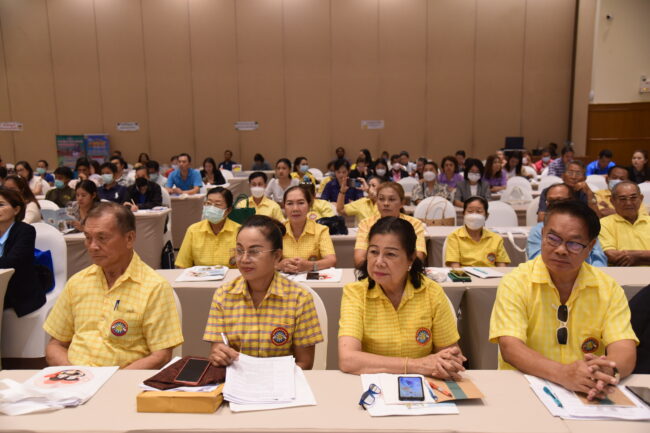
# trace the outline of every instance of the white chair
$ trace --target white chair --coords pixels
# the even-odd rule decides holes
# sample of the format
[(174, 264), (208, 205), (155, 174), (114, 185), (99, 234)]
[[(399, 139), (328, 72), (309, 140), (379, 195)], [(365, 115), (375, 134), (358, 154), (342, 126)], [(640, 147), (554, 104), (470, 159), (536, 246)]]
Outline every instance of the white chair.
[(403, 188), (406, 194), (411, 194), (415, 187), (419, 184), (418, 180), (412, 177), (406, 177), (401, 179), (396, 183), (399, 183)]
[(530, 227), (531, 226), (535, 226), (537, 223), (537, 216), (538, 218), (537, 212), (539, 207), (539, 203), (540, 197), (538, 196), (533, 199), (529, 205), (526, 210), (526, 225)]
[(563, 183), (563, 179), (557, 176), (543, 176), (540, 181), (539, 183), (538, 190), (540, 193), (545, 189), (550, 186), (554, 184), (561, 183)]
[(515, 176), (507, 180), (507, 183), (506, 188), (516, 186), (527, 190), (532, 191), (532, 187), (530, 181), (524, 177), (520, 176)]
[(36, 238), (35, 247), (43, 251), (50, 250), (53, 259), (55, 288), (46, 295), (46, 303), (38, 310), (19, 318), (13, 309), (9, 309), (4, 312), (1, 339), (3, 356), (9, 358), (41, 358), (45, 356), (45, 348), (49, 338), (42, 327), (44, 322), (63, 289), (67, 279), (67, 247), (63, 235), (55, 228), (45, 223), (36, 223), (32, 224), (36, 230)]
[(41, 209), (54, 210), (59, 210), (60, 208), (57, 204), (49, 200), (43, 199), (39, 200), (38, 201)]
[(42, 190), (41, 194), (45, 195), (51, 188), (50, 184), (44, 179), (40, 178), (39, 177)]
[[(2, 327), (2, 320), (4, 308), (4, 299), (7, 289), (8, 283), (15, 271), (12, 269), (5, 269), (3, 273), (0, 274), (0, 331)], [(1, 353), (1, 343), (0, 346), (0, 360), (2, 356)], [(0, 368), (1, 370), (1, 363)]]
[(517, 227), (518, 223), (517, 214), (510, 204), (501, 201), (490, 201), (488, 211), (489, 215), (486, 221), (486, 227)]
[[(179, 322), (182, 328), (182, 307), (178, 296), (174, 290), (172, 289), (179, 318)], [(172, 354), (172, 358), (177, 357), (182, 357), (182, 344), (180, 344), (173, 349)]]
[(316, 181), (320, 183), (322, 180), (324, 176), (321, 170), (317, 168), (310, 168), (309, 171), (314, 177), (316, 180)]
[(529, 203), (532, 199), (532, 189), (529, 184), (525, 186), (518, 183), (509, 183), (506, 188), (506, 189), (501, 192), (500, 200), (505, 202), (514, 204), (517, 203)]
[[(166, 226), (166, 230), (163, 235), (163, 244), (164, 246), (168, 241), (172, 241), (173, 245), (172, 236), (172, 211), (167, 216)], [(169, 192), (165, 188), (161, 188), (162, 200), (162, 204), (170, 209), (171, 209), (171, 198)]]
[(547, 165), (542, 171), (540, 175), (543, 177), (547, 176), (549, 171), (549, 166)]
[(642, 195), (644, 196), (643, 200), (643, 204), (648, 205), (650, 205), (650, 182), (645, 182), (638, 185)]
[(590, 188), (593, 192), (601, 190), (605, 190), (608, 189), (608, 186), (604, 176), (600, 175), (590, 175), (586, 177), (586, 182)]
[(234, 179), (234, 176), (231, 170), (220, 169), (223, 176), (226, 181), (233, 179)]
[(457, 213), (453, 205), (443, 197), (435, 196), (433, 197), (429, 197), (421, 201), (416, 207), (413, 215), (414, 217), (423, 221), (427, 220), (452, 218), (455, 220), (453, 225), (457, 225)]
[(303, 283), (295, 283), (311, 293), (316, 310), (324, 341), (316, 345), (314, 362), (313, 367), (314, 370), (326, 370), (327, 362), (328, 332), (328, 319), (326, 310), (323, 302), (319, 295), (310, 287)]

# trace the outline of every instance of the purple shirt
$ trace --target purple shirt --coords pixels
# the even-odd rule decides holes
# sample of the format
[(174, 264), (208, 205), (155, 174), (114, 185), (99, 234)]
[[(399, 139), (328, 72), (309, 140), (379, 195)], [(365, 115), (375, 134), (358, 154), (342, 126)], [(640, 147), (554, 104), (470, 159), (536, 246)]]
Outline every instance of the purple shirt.
[(438, 183), (440, 183), (446, 185), (450, 188), (456, 188), (457, 183), (458, 183), (464, 180), (463, 176), (458, 173), (454, 174), (451, 180), (450, 181), (444, 173), (440, 173), (438, 176)]
[(483, 177), (483, 181), (485, 181), (489, 183), (490, 187), (497, 186), (506, 186), (507, 184), (507, 176), (504, 170), (502, 169), (500, 173), (500, 176), (496, 176), (489, 179), (485, 177)]

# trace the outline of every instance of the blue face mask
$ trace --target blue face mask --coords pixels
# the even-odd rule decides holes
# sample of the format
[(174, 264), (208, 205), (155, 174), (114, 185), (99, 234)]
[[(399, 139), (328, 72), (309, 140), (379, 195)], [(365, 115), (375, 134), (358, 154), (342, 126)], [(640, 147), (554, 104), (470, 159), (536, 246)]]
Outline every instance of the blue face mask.
[(63, 189), (65, 187), (65, 183), (61, 180), (56, 179), (54, 183), (56, 188), (59, 189)]
[(155, 183), (158, 179), (159, 175), (158, 173), (153, 173), (149, 175), (149, 180)]
[(611, 190), (619, 183), (623, 181), (620, 179), (613, 179), (608, 181), (608, 186), (611, 192)]
[(303, 165), (300, 165), (300, 168), (301, 172), (305, 173), (306, 172), (309, 170), (309, 165), (305, 164), (301, 164)]
[(112, 183), (114, 179), (113, 174), (102, 174), (101, 177), (104, 184), (108, 184)]
[(223, 209), (213, 206), (208, 205), (204, 205), (202, 213), (202, 219), (206, 219), (213, 224), (217, 224), (221, 222), (224, 218), (225, 213), (225, 209)]
[(46, 169), (41, 167), (38, 167), (36, 170), (39, 175), (42, 175), (46, 173)]

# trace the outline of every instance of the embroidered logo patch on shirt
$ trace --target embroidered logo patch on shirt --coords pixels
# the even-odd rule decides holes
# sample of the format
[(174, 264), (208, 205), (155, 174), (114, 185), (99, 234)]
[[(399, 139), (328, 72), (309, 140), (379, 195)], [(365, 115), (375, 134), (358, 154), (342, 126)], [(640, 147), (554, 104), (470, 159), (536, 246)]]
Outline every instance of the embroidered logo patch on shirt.
[(416, 333), (416, 338), (415, 336), (416, 342), (420, 345), (426, 345), (429, 341), (431, 337), (431, 333), (429, 329), (425, 328), (419, 328)]
[(491, 263), (495, 263), (496, 259), (496, 255), (493, 253), (489, 253), (487, 256), (487, 260)]
[(289, 335), (288, 331), (284, 328), (280, 327), (276, 327), (271, 333), (271, 341), (273, 344), (277, 346), (281, 346), (287, 343), (289, 339)]
[(585, 353), (592, 353), (594, 352), (598, 349), (599, 345), (599, 340), (593, 337), (588, 337), (588, 338), (584, 340), (581, 346), (581, 350)]
[(111, 333), (116, 336), (120, 337), (126, 334), (128, 330), (128, 325), (126, 321), (122, 319), (116, 319), (111, 325)]

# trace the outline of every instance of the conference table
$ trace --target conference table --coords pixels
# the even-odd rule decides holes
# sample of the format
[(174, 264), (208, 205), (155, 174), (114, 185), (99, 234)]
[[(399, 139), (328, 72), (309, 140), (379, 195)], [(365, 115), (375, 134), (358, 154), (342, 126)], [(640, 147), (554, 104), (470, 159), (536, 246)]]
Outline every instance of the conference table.
[[(140, 210), (134, 213), (136, 220), (136, 238), (134, 249), (145, 263), (155, 269), (160, 267), (161, 263), (161, 255), (164, 244), (163, 239), (166, 219), (172, 211), (169, 209), (163, 209), (159, 210)], [(72, 233), (64, 235), (67, 247), (67, 274), (68, 278), (83, 269), (91, 265), (92, 261), (85, 248), (85, 237), (83, 233)]]
[[(496, 433), (567, 433), (578, 432), (601, 433), (615, 431), (619, 433), (648, 432), (648, 422), (613, 421), (566, 421), (552, 416), (534, 394), (522, 374), (514, 371), (492, 371), (468, 370), (463, 375), (473, 381), (484, 394), (484, 399), (457, 402), (459, 414), (447, 415), (372, 417), (357, 404), (362, 391), (361, 377), (332, 370), (305, 371), (305, 375), (318, 405), (264, 411), (233, 413), (226, 403), (213, 414), (141, 413), (136, 412), (136, 398), (140, 391), (138, 384), (154, 374), (149, 370), (122, 370), (115, 373), (91, 400), (82, 406), (46, 413), (17, 416), (1, 416), (0, 431), (61, 432), (96, 432), (113, 433), (133, 431), (144, 432), (180, 432), (203, 431), (234, 432), (283, 432), (324, 431), (353, 433), (368, 432), (422, 432), (426, 431)], [(0, 377), (23, 381), (35, 374), (35, 370), (6, 370), (0, 372)], [(627, 385), (650, 386), (650, 375), (633, 375), (622, 382)]]
[(186, 231), (189, 226), (201, 220), (205, 194), (199, 194), (191, 195), (184, 194), (180, 195), (171, 195), (171, 220), (172, 242), (175, 249), (179, 249), (182, 243)]

